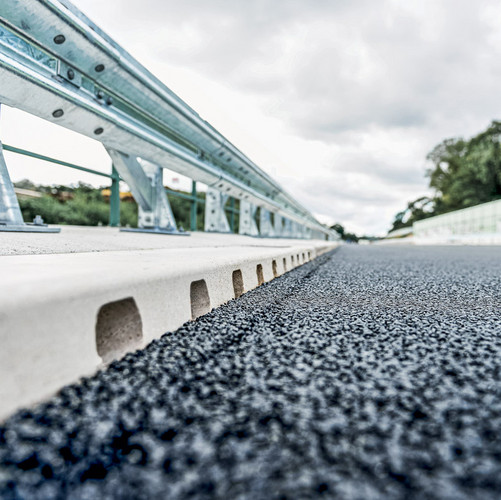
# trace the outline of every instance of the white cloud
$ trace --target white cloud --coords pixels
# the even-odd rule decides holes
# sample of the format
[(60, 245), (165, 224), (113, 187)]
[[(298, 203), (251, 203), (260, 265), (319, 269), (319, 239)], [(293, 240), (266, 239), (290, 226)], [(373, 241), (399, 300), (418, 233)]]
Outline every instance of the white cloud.
[[(383, 0), (379, 2), (338, 0), (252, 0), (186, 0), (182, 2), (171, 0), (74, 0), (75, 4), (264, 169), (276, 177), (296, 198), (324, 220), (343, 222), (349, 229), (365, 233), (381, 233), (388, 229), (394, 214), (405, 206), (407, 201), (427, 192), (425, 154), (446, 136), (475, 134), (496, 117), (495, 103), (501, 67), (500, 63), (501, 39), (497, 24), (501, 10), (494, 0), (469, 1), (465, 0)], [(82, 150), (82, 161), (102, 158)]]

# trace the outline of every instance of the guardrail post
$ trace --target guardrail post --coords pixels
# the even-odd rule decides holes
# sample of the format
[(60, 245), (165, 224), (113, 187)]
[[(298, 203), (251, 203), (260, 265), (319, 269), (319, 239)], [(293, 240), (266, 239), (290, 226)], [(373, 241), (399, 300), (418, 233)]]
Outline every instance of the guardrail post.
[(261, 236), (270, 237), (275, 236), (274, 228), (272, 224), (271, 217), (271, 213), (267, 210), (262, 207), (260, 209), (260, 226), (259, 228)]
[(197, 229), (197, 185), (196, 181), (192, 180), (192, 187), (191, 196), (192, 196), (190, 212), (190, 223), (191, 231), (196, 231)]
[(284, 220), (282, 216), (277, 213), (274, 213), (274, 230), (275, 236), (280, 237), (282, 237), (284, 233), (283, 220)]
[(222, 193), (217, 189), (209, 187), (206, 192), (205, 215), (205, 232), (217, 232), (226, 233), (230, 232), (230, 227), (225, 212), (224, 207), (229, 197), (228, 195)]
[(293, 231), (292, 222), (290, 219), (284, 218), (283, 235), (284, 237), (288, 237), (289, 238), (293, 237)]
[(24, 222), (16, 195), (15, 196), (14, 188), (9, 175), (3, 153), (3, 149), (0, 142), (0, 223), (3, 225), (23, 225)]
[(119, 188), (120, 178), (118, 172), (112, 164), (111, 184), (110, 205), (110, 214), (109, 225), (112, 227), (118, 227), (120, 224), (120, 192)]
[(188, 234), (177, 230), (176, 223), (163, 184), (163, 169), (157, 165), (148, 162), (142, 165), (135, 156), (129, 155), (107, 147), (114, 166), (122, 179), (128, 184), (138, 205), (138, 228), (122, 228), (121, 231), (136, 232), (150, 232), (166, 234)]
[(294, 229), (295, 237), (301, 239), (304, 237), (303, 228), (303, 227), (300, 223), (296, 222), (294, 225)]
[(253, 236), (259, 236), (259, 231), (255, 220), (255, 216), (257, 208), (256, 206), (249, 202), (244, 200), (240, 200), (240, 206), (239, 229), (239, 234)]
[(235, 231), (235, 198), (233, 197), (231, 197), (230, 202), (231, 215), (230, 216), (230, 228), (232, 233), (236, 232)]
[(44, 223), (41, 217), (37, 216), (32, 224), (25, 224), (23, 218), (20, 208), (7, 168), (3, 153), (2, 143), (0, 141), (0, 231), (21, 232), (60, 232), (60, 228), (50, 228)]

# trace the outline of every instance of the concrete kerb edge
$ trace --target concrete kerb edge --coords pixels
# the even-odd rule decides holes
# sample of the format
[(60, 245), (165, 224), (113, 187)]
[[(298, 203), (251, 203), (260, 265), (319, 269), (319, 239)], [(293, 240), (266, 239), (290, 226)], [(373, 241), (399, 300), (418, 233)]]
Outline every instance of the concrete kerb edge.
[[(258, 254), (239, 258), (228, 259), (226, 263), (214, 262), (204, 270), (199, 267), (185, 273), (171, 272), (168, 267), (159, 275), (145, 279), (138, 273), (137, 279), (125, 280), (86, 293), (72, 294), (72, 284), (68, 282), (68, 293), (50, 293), (50, 282), (35, 302), (20, 301), (19, 297), (0, 313), (0, 337), (2, 344), (0, 355), (0, 419), (5, 418), (17, 409), (40, 402), (55, 393), (66, 384), (74, 382), (81, 377), (90, 375), (104, 365), (96, 350), (96, 321), (98, 312), (104, 305), (128, 298), (134, 299), (142, 321), (142, 341), (140, 345), (134, 344), (121, 353), (119, 357), (145, 346), (168, 331), (173, 331), (192, 318), (192, 301), (190, 295), (190, 285), (196, 281), (204, 280), (209, 294), (210, 306), (207, 312), (235, 298), (233, 271), (241, 270), (244, 286), (244, 294), (260, 285), (256, 266), (261, 265), (263, 282), (267, 282), (303, 264), (336, 247), (336, 243), (320, 244), (308, 244), (304, 241), (296, 246), (274, 248), (266, 247)], [(275, 263), (276, 277), (273, 269), (273, 260)], [(284, 270), (284, 258), (288, 266)]]

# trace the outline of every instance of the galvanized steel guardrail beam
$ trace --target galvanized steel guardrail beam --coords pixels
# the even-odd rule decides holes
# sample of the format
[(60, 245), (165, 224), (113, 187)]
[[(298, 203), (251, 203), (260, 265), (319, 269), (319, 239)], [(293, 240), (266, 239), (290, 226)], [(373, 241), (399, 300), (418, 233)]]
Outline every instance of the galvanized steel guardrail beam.
[[(170, 208), (156, 187), (161, 180), (161, 168), (168, 168), (208, 185), (210, 190), (216, 190), (223, 195), (237, 198), (253, 212), (255, 206), (260, 207), (264, 235), (335, 238), (337, 234), (321, 224), (279, 185), (161, 82), (149, 72), (67, 0), (11, 0), (0, 3), (0, 102), (18, 108), (102, 142), (114, 160), (114, 166), (126, 181), (144, 213), (141, 221), (144, 228), (176, 230)], [(225, 228), (223, 203), (215, 203), (211, 211), (206, 211), (206, 230)], [(274, 214), (275, 222), (273, 229), (267, 215), (268, 211)], [(250, 223), (250, 233), (255, 234), (255, 227)]]

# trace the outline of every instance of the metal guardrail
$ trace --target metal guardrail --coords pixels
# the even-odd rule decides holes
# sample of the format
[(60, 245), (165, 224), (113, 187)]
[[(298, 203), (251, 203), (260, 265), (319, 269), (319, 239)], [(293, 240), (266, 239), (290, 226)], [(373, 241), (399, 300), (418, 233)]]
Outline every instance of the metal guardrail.
[[(205, 216), (205, 230), (228, 232), (230, 228), (225, 213), (225, 204), (230, 197), (240, 199), (239, 233), (251, 235), (336, 238), (337, 234), (321, 224), (280, 186), (192, 109), (150, 73), (67, 0), (10, 0), (0, 4), (0, 101), (103, 142), (112, 159), (114, 167), (129, 186), (139, 206), (139, 225), (143, 228), (159, 232), (176, 232), (176, 224), (167, 198), (162, 188), (162, 168), (169, 168), (208, 186)], [(15, 221), (0, 210), (0, 220)], [(258, 228), (254, 219), (257, 206), (260, 210)], [(6, 203), (12, 213), (12, 198)]]

